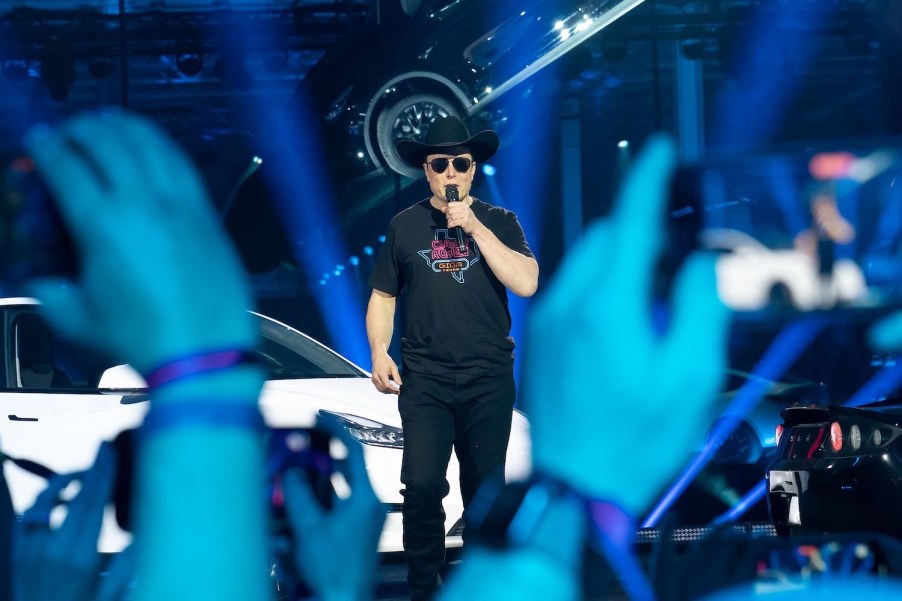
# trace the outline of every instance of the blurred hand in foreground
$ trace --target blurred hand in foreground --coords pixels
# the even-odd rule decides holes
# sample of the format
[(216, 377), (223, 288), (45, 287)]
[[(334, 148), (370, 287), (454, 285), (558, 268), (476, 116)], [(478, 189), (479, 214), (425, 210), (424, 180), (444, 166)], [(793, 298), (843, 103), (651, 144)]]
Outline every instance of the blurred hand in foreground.
[(635, 515), (641, 512), (686, 461), (693, 444), (699, 440), (725, 369), (729, 312), (717, 297), (713, 256), (691, 254), (676, 276), (663, 332), (654, 326), (654, 273), (666, 239), (665, 222), (669, 180), (675, 165), (674, 144), (662, 137), (651, 138), (627, 174), (610, 217), (589, 227), (583, 239), (569, 252), (547, 290), (533, 307), (529, 322), (524, 406), (532, 421), (534, 468), (553, 474), (588, 495), (618, 503)]
[(361, 445), (338, 424), (328, 419), (318, 422), (347, 447), (347, 458), (335, 460), (336, 469), (349, 485), (350, 495), (345, 498), (336, 498), (331, 510), (324, 509), (316, 499), (310, 486), (297, 470), (286, 472), (283, 481), (286, 511), (295, 538), (294, 568), (306, 581), (321, 601), (352, 601), (372, 598), (377, 572), (378, 560), (377, 547), (385, 516), (385, 508), (377, 498), (368, 479)]
[(79, 256), (80, 272), (75, 281), (44, 279), (32, 283), (30, 292), (44, 303), (48, 320), (62, 333), (108, 352), (145, 373), (162, 362), (200, 350), (252, 347), (255, 339), (246, 309), (251, 308), (251, 296), (241, 265), (210, 204), (200, 176), (186, 153), (155, 125), (133, 113), (115, 113), (74, 117), (56, 130), (40, 125), (30, 133), (26, 145), (74, 240)]
[[(115, 601), (123, 598), (133, 575), (133, 561), (131, 547), (115, 555), (105, 564), (105, 559), (97, 550), (98, 538), (106, 505), (110, 502), (116, 469), (116, 458), (110, 446), (105, 443), (100, 448), (94, 464), (87, 472), (54, 476), (16, 526), (13, 544), (13, 586), (16, 601)], [(66, 518), (57, 527), (51, 526), (50, 513), (60, 502), (60, 494), (75, 480), (79, 480), (81, 485), (76, 497), (66, 504)]]

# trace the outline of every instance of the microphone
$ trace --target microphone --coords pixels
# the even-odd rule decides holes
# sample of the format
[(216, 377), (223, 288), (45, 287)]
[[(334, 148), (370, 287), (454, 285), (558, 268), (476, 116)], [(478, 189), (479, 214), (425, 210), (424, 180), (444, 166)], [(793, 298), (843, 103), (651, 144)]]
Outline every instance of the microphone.
[[(467, 253), (467, 247), (462, 228), (458, 226), (452, 228), (455, 234), (459, 251), (461, 253)], [(458, 187), (454, 184), (445, 186), (445, 195), (448, 202), (460, 202)]]

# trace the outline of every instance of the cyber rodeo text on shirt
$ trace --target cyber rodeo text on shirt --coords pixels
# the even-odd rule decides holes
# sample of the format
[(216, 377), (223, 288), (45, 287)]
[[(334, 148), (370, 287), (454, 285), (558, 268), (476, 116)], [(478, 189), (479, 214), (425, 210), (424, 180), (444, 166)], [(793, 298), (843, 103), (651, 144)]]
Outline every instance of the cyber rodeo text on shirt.
[(436, 229), (431, 249), (422, 250), (417, 253), (424, 258), (434, 272), (439, 273), (449, 273), (460, 283), (464, 283), (464, 274), (471, 266), (478, 262), (480, 257), (478, 249), (469, 237), (465, 237), (466, 248), (462, 253), (458, 246), (456, 236), (451, 236), (451, 232), (447, 229)]

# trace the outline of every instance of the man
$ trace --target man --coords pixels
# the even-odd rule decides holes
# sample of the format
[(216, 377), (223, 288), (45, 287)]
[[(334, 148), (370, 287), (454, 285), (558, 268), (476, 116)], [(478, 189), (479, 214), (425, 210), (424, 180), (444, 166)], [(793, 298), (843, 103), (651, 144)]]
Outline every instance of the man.
[[(451, 116), (435, 121), (422, 144), (413, 140), (399, 140), (396, 149), (403, 161), (424, 171), (432, 196), (395, 215), (368, 284), (373, 288), (365, 320), (372, 356), (373, 385), (383, 393), (398, 394), (405, 440), (402, 465), (404, 545), (409, 567), (408, 580), (413, 600), (430, 599), (439, 587), (439, 571), (444, 562), (444, 513), (441, 500), (450, 492), (446, 472), (452, 448), (458, 456), (462, 499), (466, 508), (483, 479), (493, 474), (502, 477), (515, 397), (513, 374), (513, 340), (509, 335), (511, 323), (506, 290), (527, 298), (537, 289), (538, 267), (515, 214), (470, 196), (476, 166), (492, 157), (500, 144), (496, 133), (487, 129), (472, 136), (461, 121)], [(407, 290), (407, 323), (402, 345), (403, 382), (398, 367), (389, 354), (397, 296)]]

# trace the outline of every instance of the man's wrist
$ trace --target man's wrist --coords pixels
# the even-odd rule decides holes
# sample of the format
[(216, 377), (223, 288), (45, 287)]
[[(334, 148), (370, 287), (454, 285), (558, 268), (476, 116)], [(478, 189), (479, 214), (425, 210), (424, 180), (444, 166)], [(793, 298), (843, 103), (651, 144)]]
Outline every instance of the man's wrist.
[(481, 222), (477, 219), (474, 219), (475, 223), (471, 230), (466, 233), (475, 239), (480, 238), (487, 233), (492, 234), (491, 230)]
[(388, 350), (389, 344), (385, 343), (379, 343), (371, 346), (371, 360), (374, 364), (378, 360), (387, 357), (391, 357)]

